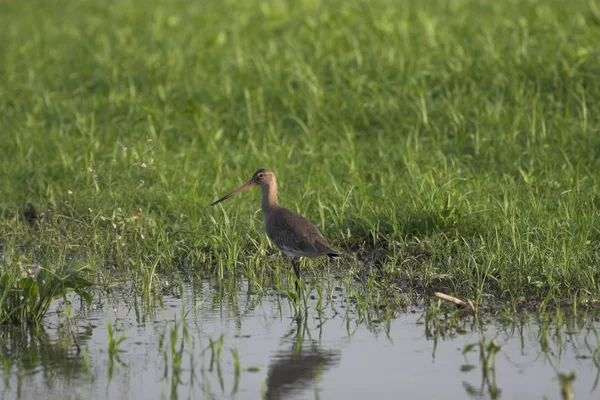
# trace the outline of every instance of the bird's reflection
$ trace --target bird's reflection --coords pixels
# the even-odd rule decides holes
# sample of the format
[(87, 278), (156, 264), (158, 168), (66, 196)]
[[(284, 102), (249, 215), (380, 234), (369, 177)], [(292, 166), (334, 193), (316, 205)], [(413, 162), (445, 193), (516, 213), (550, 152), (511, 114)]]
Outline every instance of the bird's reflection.
[(297, 320), (292, 332), (292, 342), (290, 346), (278, 351), (272, 356), (268, 367), (266, 400), (271, 400), (291, 398), (307, 388), (313, 382), (321, 379), (321, 375), (327, 370), (339, 364), (341, 351), (337, 350), (325, 350), (319, 347), (316, 341), (311, 340), (305, 341), (304, 335), (307, 331), (305, 321)]

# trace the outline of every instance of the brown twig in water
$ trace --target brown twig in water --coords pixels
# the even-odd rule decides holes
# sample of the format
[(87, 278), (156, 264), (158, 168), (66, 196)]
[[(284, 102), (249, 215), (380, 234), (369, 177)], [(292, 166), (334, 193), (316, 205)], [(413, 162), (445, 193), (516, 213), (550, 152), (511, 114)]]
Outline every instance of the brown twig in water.
[(469, 304), (455, 297), (447, 295), (443, 293), (439, 292), (435, 292), (434, 295), (439, 298), (445, 300), (454, 304), (458, 306), (463, 307), (472, 308)]

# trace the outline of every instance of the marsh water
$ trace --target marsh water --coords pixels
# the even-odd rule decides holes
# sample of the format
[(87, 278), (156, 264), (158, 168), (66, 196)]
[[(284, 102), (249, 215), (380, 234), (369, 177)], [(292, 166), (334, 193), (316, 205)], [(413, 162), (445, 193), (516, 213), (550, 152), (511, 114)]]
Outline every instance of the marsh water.
[[(545, 321), (527, 313), (513, 318), (481, 320), (418, 308), (408, 308), (391, 313), (376, 309), (360, 309), (345, 297), (343, 287), (329, 281), (321, 304), (316, 296), (309, 297), (302, 318), (298, 319), (291, 300), (274, 290), (255, 291), (245, 282), (240, 282), (232, 289), (207, 281), (164, 294), (162, 301), (145, 305), (126, 290), (108, 298), (96, 298), (92, 306), (79, 306), (78, 298), (72, 297), (71, 318), (50, 316), (44, 333), (2, 330), (2, 351), (3, 366), (0, 392), (5, 399), (189, 399), (354, 399), (441, 398), (561, 399), (576, 394), (577, 399), (600, 398), (598, 389), (600, 340), (597, 334), (600, 324), (592, 315), (550, 318)], [(494, 355), (490, 342), (501, 347)], [(56, 309), (65, 305), (57, 302)]]

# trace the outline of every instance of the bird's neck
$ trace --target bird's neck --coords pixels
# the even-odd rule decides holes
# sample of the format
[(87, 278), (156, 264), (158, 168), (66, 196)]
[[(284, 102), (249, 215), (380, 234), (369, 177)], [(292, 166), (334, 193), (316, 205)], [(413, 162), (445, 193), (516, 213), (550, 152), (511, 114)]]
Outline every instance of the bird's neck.
[(279, 205), (277, 197), (277, 185), (276, 180), (272, 182), (262, 186), (262, 208), (265, 215), (268, 215), (271, 209)]

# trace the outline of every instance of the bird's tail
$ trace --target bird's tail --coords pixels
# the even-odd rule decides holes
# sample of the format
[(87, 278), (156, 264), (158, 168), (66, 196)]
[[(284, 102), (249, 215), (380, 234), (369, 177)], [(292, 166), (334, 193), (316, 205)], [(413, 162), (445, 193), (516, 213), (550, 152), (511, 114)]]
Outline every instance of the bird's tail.
[(326, 255), (331, 258), (339, 258), (341, 257), (341, 253), (332, 249), (332, 251), (327, 253)]

